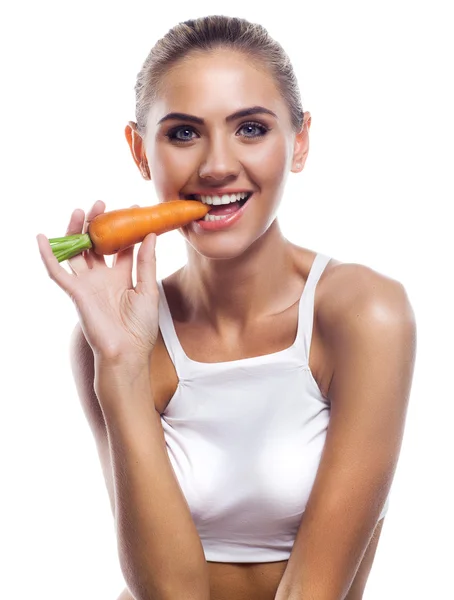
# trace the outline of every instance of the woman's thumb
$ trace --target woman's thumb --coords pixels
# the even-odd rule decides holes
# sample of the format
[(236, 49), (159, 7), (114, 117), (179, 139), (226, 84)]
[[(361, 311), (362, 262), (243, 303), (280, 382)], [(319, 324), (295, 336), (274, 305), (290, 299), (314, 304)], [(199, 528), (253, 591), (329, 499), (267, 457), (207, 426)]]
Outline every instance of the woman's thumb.
[(137, 277), (136, 292), (144, 294), (149, 294), (154, 292), (156, 288), (156, 256), (155, 251), (157, 235), (154, 233), (150, 233), (145, 237), (140, 246), (137, 256)]

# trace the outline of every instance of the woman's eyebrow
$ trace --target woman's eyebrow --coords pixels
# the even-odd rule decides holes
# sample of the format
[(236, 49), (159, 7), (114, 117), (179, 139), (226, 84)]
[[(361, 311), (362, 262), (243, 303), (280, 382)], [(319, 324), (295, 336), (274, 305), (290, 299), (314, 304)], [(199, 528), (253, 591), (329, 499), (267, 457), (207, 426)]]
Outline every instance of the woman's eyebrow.
[[(240, 110), (226, 117), (226, 122), (228, 122), (244, 117), (260, 114), (267, 114), (272, 116), (278, 118), (274, 112), (262, 106), (256, 106)], [(168, 114), (158, 121), (158, 125), (168, 120), (183, 120), (195, 123), (195, 124), (204, 125), (205, 123), (204, 119), (196, 116), (177, 112), (173, 112)]]

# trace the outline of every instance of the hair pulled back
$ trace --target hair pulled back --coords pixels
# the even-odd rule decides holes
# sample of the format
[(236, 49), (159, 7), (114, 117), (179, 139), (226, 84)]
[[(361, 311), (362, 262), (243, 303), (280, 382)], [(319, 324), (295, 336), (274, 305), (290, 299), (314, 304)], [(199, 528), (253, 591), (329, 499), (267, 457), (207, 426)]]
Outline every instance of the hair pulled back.
[(250, 22), (242, 18), (214, 15), (181, 22), (168, 31), (154, 46), (147, 57), (138, 75), (135, 87), (136, 101), (136, 119), (139, 132), (143, 137), (146, 131), (147, 116), (152, 105), (158, 94), (163, 77), (171, 67), (188, 57), (191, 53), (209, 51), (219, 48), (225, 48), (240, 52), (258, 62), (268, 69), (289, 108), (293, 131), (300, 132), (303, 122), (303, 111), (298, 83), (289, 58), (281, 45), (273, 39), (262, 25)]

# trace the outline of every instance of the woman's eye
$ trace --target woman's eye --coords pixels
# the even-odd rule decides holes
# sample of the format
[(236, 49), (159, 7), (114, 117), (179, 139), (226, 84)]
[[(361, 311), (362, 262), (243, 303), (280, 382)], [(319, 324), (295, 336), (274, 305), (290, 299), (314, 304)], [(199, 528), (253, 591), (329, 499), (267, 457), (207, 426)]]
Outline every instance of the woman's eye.
[[(240, 130), (244, 130), (248, 132), (245, 136), (251, 138), (260, 137), (266, 134), (270, 129), (261, 124), (252, 122), (250, 123), (245, 123), (241, 126)], [(250, 134), (252, 129), (252, 134)], [(254, 132), (255, 129), (255, 134)]]
[[(191, 126), (180, 126), (172, 129), (165, 136), (171, 141), (178, 143), (185, 143), (193, 140), (192, 134), (197, 134)], [(251, 122), (245, 123), (240, 127), (239, 132), (243, 131), (243, 137), (248, 138), (254, 138), (263, 137), (269, 130), (269, 128), (260, 123)]]
[(185, 126), (183, 127), (179, 127), (173, 129), (167, 133), (167, 137), (171, 140), (182, 142), (190, 141), (194, 138), (185, 134), (189, 134), (194, 133), (194, 131), (191, 127)]

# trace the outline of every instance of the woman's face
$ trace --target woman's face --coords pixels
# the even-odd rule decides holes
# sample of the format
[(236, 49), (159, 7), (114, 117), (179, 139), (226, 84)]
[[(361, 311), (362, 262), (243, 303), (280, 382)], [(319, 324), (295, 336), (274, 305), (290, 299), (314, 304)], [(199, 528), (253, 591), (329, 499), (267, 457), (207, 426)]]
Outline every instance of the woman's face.
[[(242, 216), (234, 225), (218, 231), (203, 231), (192, 224), (179, 229), (186, 240), (204, 256), (214, 258), (232, 258), (239, 255), (267, 230), (273, 221), (282, 196), (289, 170), (299, 171), (303, 167), (308, 148), (307, 127), (297, 136), (292, 130), (289, 110), (271, 75), (265, 70), (256, 66), (242, 55), (226, 50), (221, 50), (213, 53), (193, 55), (172, 68), (165, 76), (160, 94), (150, 110), (147, 122), (147, 131), (142, 148), (160, 202), (186, 198), (191, 194), (217, 195), (217, 191), (244, 190), (253, 193)], [(234, 114), (252, 107), (262, 107), (269, 111), (240, 116)], [(170, 116), (171, 113), (182, 113), (194, 117)], [(305, 113), (305, 124), (311, 115)]]

